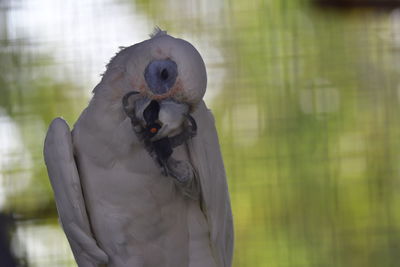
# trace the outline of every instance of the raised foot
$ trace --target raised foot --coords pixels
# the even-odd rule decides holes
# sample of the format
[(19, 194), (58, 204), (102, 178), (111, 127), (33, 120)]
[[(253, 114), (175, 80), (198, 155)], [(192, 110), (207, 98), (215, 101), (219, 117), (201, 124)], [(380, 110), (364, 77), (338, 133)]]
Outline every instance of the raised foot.
[(170, 157), (167, 162), (168, 174), (175, 178), (179, 183), (183, 183), (185, 184), (193, 180), (194, 176), (194, 172), (192, 167), (190, 163), (189, 162), (176, 160), (174, 158)]

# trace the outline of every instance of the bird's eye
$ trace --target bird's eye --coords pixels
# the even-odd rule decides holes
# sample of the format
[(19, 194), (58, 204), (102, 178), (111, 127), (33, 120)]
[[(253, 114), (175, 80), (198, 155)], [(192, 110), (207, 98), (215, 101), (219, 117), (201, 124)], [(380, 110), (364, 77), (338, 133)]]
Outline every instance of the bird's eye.
[(168, 70), (164, 68), (164, 70), (163, 68), (160, 74), (162, 80), (167, 80), (169, 76), (168, 71)]
[(146, 81), (149, 88), (153, 93), (160, 94), (164, 94), (173, 87), (177, 78), (178, 74), (177, 64), (173, 61), (169, 59), (165, 59), (161, 60), (154, 60), (149, 63), (145, 70), (144, 75)]

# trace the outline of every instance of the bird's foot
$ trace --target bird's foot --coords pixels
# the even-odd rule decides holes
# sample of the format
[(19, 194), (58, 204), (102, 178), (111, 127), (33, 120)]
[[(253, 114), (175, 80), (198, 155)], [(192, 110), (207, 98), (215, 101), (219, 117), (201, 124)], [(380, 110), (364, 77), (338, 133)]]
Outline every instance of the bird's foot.
[(167, 162), (168, 174), (170, 175), (178, 181), (176, 182), (182, 183), (180, 184), (185, 184), (189, 182), (193, 179), (194, 175), (194, 172), (192, 167), (190, 163), (183, 161), (175, 160), (174, 158), (170, 157)]

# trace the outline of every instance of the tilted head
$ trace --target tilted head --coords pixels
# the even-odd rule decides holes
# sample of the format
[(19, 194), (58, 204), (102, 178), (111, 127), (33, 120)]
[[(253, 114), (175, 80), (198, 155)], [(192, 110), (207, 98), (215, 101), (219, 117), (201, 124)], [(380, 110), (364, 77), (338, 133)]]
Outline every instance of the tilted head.
[[(165, 32), (158, 29), (150, 39), (121, 50), (110, 62), (100, 84), (94, 90), (94, 96), (90, 104), (102, 123), (106, 124), (111, 121), (116, 129), (115, 125), (125, 121), (129, 118), (136, 134), (156, 161), (162, 167), (164, 175), (170, 175), (181, 181), (188, 180), (193, 174), (189, 163), (181, 163), (173, 159), (172, 154), (175, 147), (180, 145), (190, 138), (196, 135), (196, 122), (190, 114), (202, 99), (205, 93), (207, 80), (204, 62), (196, 49), (186, 41), (169, 36)], [(112, 116), (113, 120), (106, 120), (103, 118)], [(109, 125), (113, 131), (113, 126)]]
[(152, 38), (121, 50), (111, 61), (108, 65), (101, 83), (95, 88), (94, 93), (103, 95), (109, 100), (113, 102), (118, 102), (128, 91), (139, 91), (141, 95), (145, 96), (151, 99), (160, 100), (169, 98), (180, 103), (186, 103), (192, 108), (201, 100), (205, 93), (207, 81), (207, 77), (204, 63), (198, 51), (187, 41), (173, 37), (158, 29), (152, 36)]

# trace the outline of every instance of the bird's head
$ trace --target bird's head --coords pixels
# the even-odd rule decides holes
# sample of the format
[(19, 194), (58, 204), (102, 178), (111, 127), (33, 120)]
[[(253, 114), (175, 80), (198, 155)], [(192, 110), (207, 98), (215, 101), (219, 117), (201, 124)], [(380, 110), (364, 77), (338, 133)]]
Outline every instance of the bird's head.
[(198, 51), (187, 41), (170, 36), (164, 31), (157, 29), (150, 39), (123, 49), (111, 60), (101, 82), (94, 90), (94, 99), (99, 99), (105, 106), (120, 108), (121, 101), (126, 94), (133, 91), (138, 92), (130, 101), (136, 115), (143, 127), (146, 127), (146, 112), (156, 120), (160, 121), (162, 125), (158, 139), (176, 133), (184, 120), (184, 114), (192, 111), (204, 96), (207, 82), (207, 77), (204, 63)]
[(108, 65), (101, 84), (106, 85), (107, 89), (103, 90), (102, 86), (95, 87), (94, 94), (100, 93), (106, 95), (112, 100), (116, 100), (129, 91), (138, 91), (143, 95), (156, 100), (161, 100), (169, 98), (179, 102), (188, 104), (193, 107), (201, 100), (205, 93), (207, 81), (206, 69), (203, 61), (198, 51), (187, 41), (170, 36), (164, 31), (157, 29), (150, 39), (123, 49), (112, 59)]

